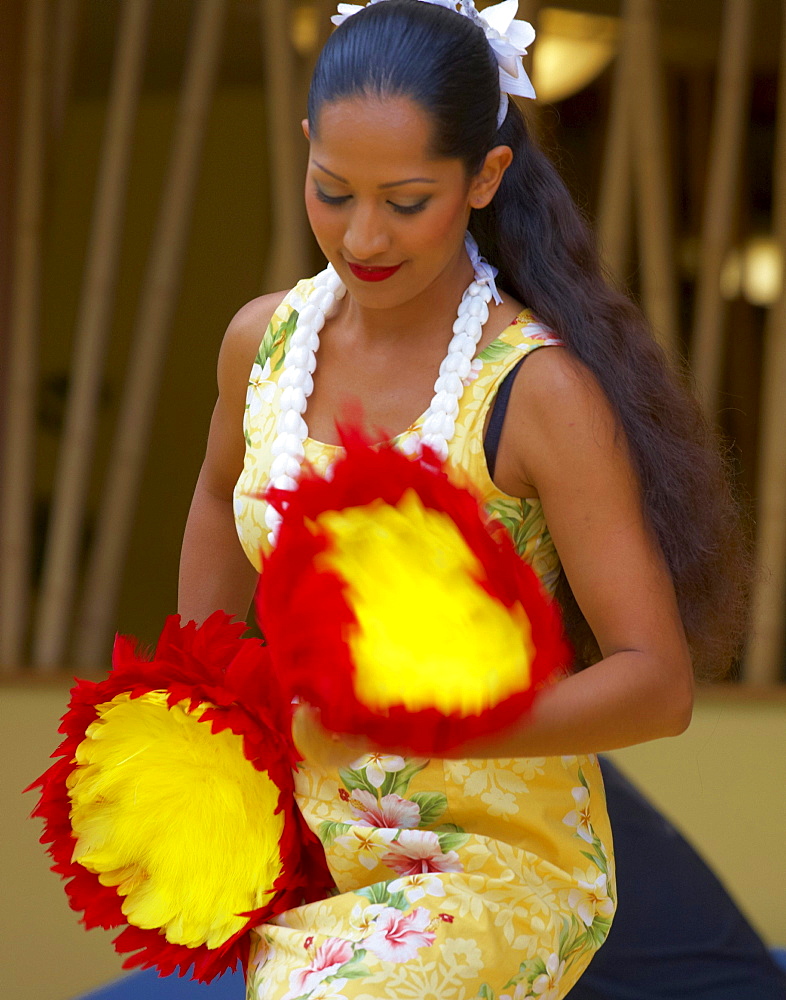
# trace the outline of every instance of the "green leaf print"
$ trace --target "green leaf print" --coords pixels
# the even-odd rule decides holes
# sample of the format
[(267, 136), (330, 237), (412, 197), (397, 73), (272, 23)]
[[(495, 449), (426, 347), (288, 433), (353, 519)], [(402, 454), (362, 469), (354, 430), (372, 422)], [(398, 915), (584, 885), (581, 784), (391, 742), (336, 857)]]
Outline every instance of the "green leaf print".
[(610, 930), (611, 924), (611, 920), (600, 916), (596, 916), (592, 924), (588, 930), (588, 935), (591, 934), (594, 942), (594, 947), (599, 947), (605, 940)]
[(588, 784), (581, 767), (578, 767), (578, 777), (580, 782), (589, 793), (589, 788)]
[(494, 362), (502, 360), (509, 356), (510, 352), (515, 349), (511, 345), (503, 341), (495, 340), (490, 343), (478, 354), (478, 358), (484, 362)]
[(596, 853), (582, 850), (580, 853), (600, 869), (603, 874), (607, 874), (605, 867), (605, 859)]
[(296, 327), (299, 314), (296, 310), (292, 310), (288, 318), (279, 328), (275, 346), (280, 343), (284, 346), (272, 370), (277, 372), (283, 364), (286, 352), (289, 342)]
[(362, 789), (369, 792), (372, 796), (376, 797), (379, 791), (371, 784), (364, 771), (349, 768), (339, 769), (339, 775), (343, 784), (347, 790)]
[(416, 792), (409, 796), (409, 799), (417, 804), (420, 810), (420, 815), (419, 828), (423, 828), (432, 824), (444, 813), (447, 807), (447, 798), (445, 794), (436, 792)]
[(395, 780), (391, 783), (390, 793), (399, 795), (403, 797), (409, 786), (411, 779), (418, 773), (428, 766), (429, 760), (409, 762), (402, 771), (393, 772), (393, 776)]
[(352, 827), (348, 824), (331, 821), (325, 821), (318, 827), (318, 835), (320, 840), (324, 846), (329, 846), (338, 837), (347, 834)]
[(495, 1000), (495, 996), (493, 990), (487, 983), (483, 983), (480, 987), (477, 996), (477, 1000)]
[(355, 890), (355, 894), (368, 899), (371, 904), (380, 904), (404, 911), (408, 910), (410, 906), (409, 902), (403, 892), (391, 893), (387, 882), (381, 882)]
[(407, 911), (410, 907), (410, 903), (406, 896), (403, 892), (399, 892), (395, 893), (389, 893), (387, 900), (387, 905), (402, 911)]
[(439, 834), (448, 833), (464, 833), (463, 828), (453, 823), (444, 823), (432, 828), (432, 832)]
[(492, 517), (503, 525), (512, 537), (516, 530), (520, 520), (520, 510), (519, 506), (515, 501), (500, 499), (485, 504), (485, 509), (488, 516)]
[(346, 963), (334, 972), (328, 979), (341, 978), (351, 979), (356, 978), (360, 978), (371, 975), (371, 970), (363, 963), (366, 953), (365, 949), (360, 948), (354, 953), (352, 958)]
[(280, 325), (273, 319), (268, 325), (255, 360), (257, 364), (263, 367), (274, 351), (280, 328)]
[(521, 963), (518, 973), (507, 982), (503, 988), (506, 989), (513, 987), (524, 981), (528, 981), (529, 988), (537, 976), (545, 974), (547, 970), (545, 963), (541, 957), (535, 957), (534, 959), (527, 961)]
[(559, 934), (558, 953), (560, 956), (564, 953), (567, 941), (570, 935), (571, 923), (567, 918), (563, 917), (562, 920), (562, 927)]
[(464, 846), (469, 841), (469, 835), (465, 833), (443, 833), (438, 835), (439, 842), (441, 851), (444, 853)]

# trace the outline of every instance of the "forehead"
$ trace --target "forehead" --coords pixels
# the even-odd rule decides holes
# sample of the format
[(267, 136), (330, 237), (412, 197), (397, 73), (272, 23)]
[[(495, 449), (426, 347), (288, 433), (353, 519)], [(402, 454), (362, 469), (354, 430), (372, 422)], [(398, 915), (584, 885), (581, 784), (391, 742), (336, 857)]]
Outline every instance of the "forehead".
[(358, 96), (326, 102), (321, 106), (312, 136), (312, 150), (319, 162), (345, 177), (357, 173), (388, 175), (404, 172), (401, 176), (414, 176), (413, 170), (428, 168), (432, 176), (442, 172), (453, 173), (462, 161), (433, 156), (432, 123), (429, 115), (418, 103), (407, 97)]

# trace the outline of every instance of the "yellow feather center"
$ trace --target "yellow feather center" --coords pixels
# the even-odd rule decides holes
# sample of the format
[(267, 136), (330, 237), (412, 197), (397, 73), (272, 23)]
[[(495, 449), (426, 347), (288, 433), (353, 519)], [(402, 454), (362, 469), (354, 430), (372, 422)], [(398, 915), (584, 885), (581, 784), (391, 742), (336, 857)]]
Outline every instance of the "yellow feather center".
[(99, 717), (89, 728), (75, 755), (78, 764), (69, 781), (72, 827), (77, 840), (72, 858), (124, 897), (123, 912), (129, 923), (144, 929), (161, 928), (170, 944), (217, 948), (245, 925), (247, 919), (237, 915), (264, 905), (282, 868), (279, 845), (284, 823), (283, 814), (274, 815), (279, 791), (266, 772), (257, 771), (244, 755), (241, 737), (228, 731), (212, 734), (210, 724), (198, 721), (209, 706), (204, 704), (190, 712), (187, 700), (169, 709), (164, 691), (156, 691), (131, 700), (125, 693), (98, 707)]
[(434, 706), (444, 713), (477, 714), (530, 685), (530, 668), (534, 654), (529, 621), (520, 605), (508, 608), (488, 594), (479, 583), (485, 572), (452, 518), (441, 512), (426, 508), (411, 489), (395, 507), (378, 500), (369, 505), (322, 513), (315, 523), (328, 534), (332, 546), (320, 556), (320, 565), (337, 573), (347, 584), (347, 599), (359, 623), (348, 638), (355, 667), (355, 693), (362, 702), (380, 711), (400, 704), (412, 711)]

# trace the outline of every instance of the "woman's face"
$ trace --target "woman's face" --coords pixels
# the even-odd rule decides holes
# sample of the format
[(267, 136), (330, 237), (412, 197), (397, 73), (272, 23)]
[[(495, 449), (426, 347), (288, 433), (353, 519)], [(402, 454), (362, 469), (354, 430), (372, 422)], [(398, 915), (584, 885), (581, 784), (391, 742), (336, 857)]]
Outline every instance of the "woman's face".
[(434, 158), (430, 153), (431, 123), (427, 114), (413, 100), (402, 97), (363, 97), (326, 102), (318, 113), (317, 134), (312, 134), (306, 185), (306, 205), (311, 227), (322, 250), (358, 302), (371, 308), (387, 308), (413, 299), (445, 274), (460, 266), (463, 241), (471, 207), (478, 207), (477, 194), (461, 159)]

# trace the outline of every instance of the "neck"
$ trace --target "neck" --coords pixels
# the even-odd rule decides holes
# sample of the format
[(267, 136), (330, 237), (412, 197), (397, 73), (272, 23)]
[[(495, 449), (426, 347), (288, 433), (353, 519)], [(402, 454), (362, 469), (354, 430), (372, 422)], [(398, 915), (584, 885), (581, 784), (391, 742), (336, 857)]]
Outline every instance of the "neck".
[(344, 328), (352, 331), (353, 337), (370, 345), (384, 346), (388, 343), (419, 340), (426, 334), (444, 340), (450, 333), (461, 299), (474, 276), (473, 267), (462, 245), (456, 254), (434, 281), (411, 299), (391, 307), (371, 307), (360, 302), (348, 291), (338, 320)]

